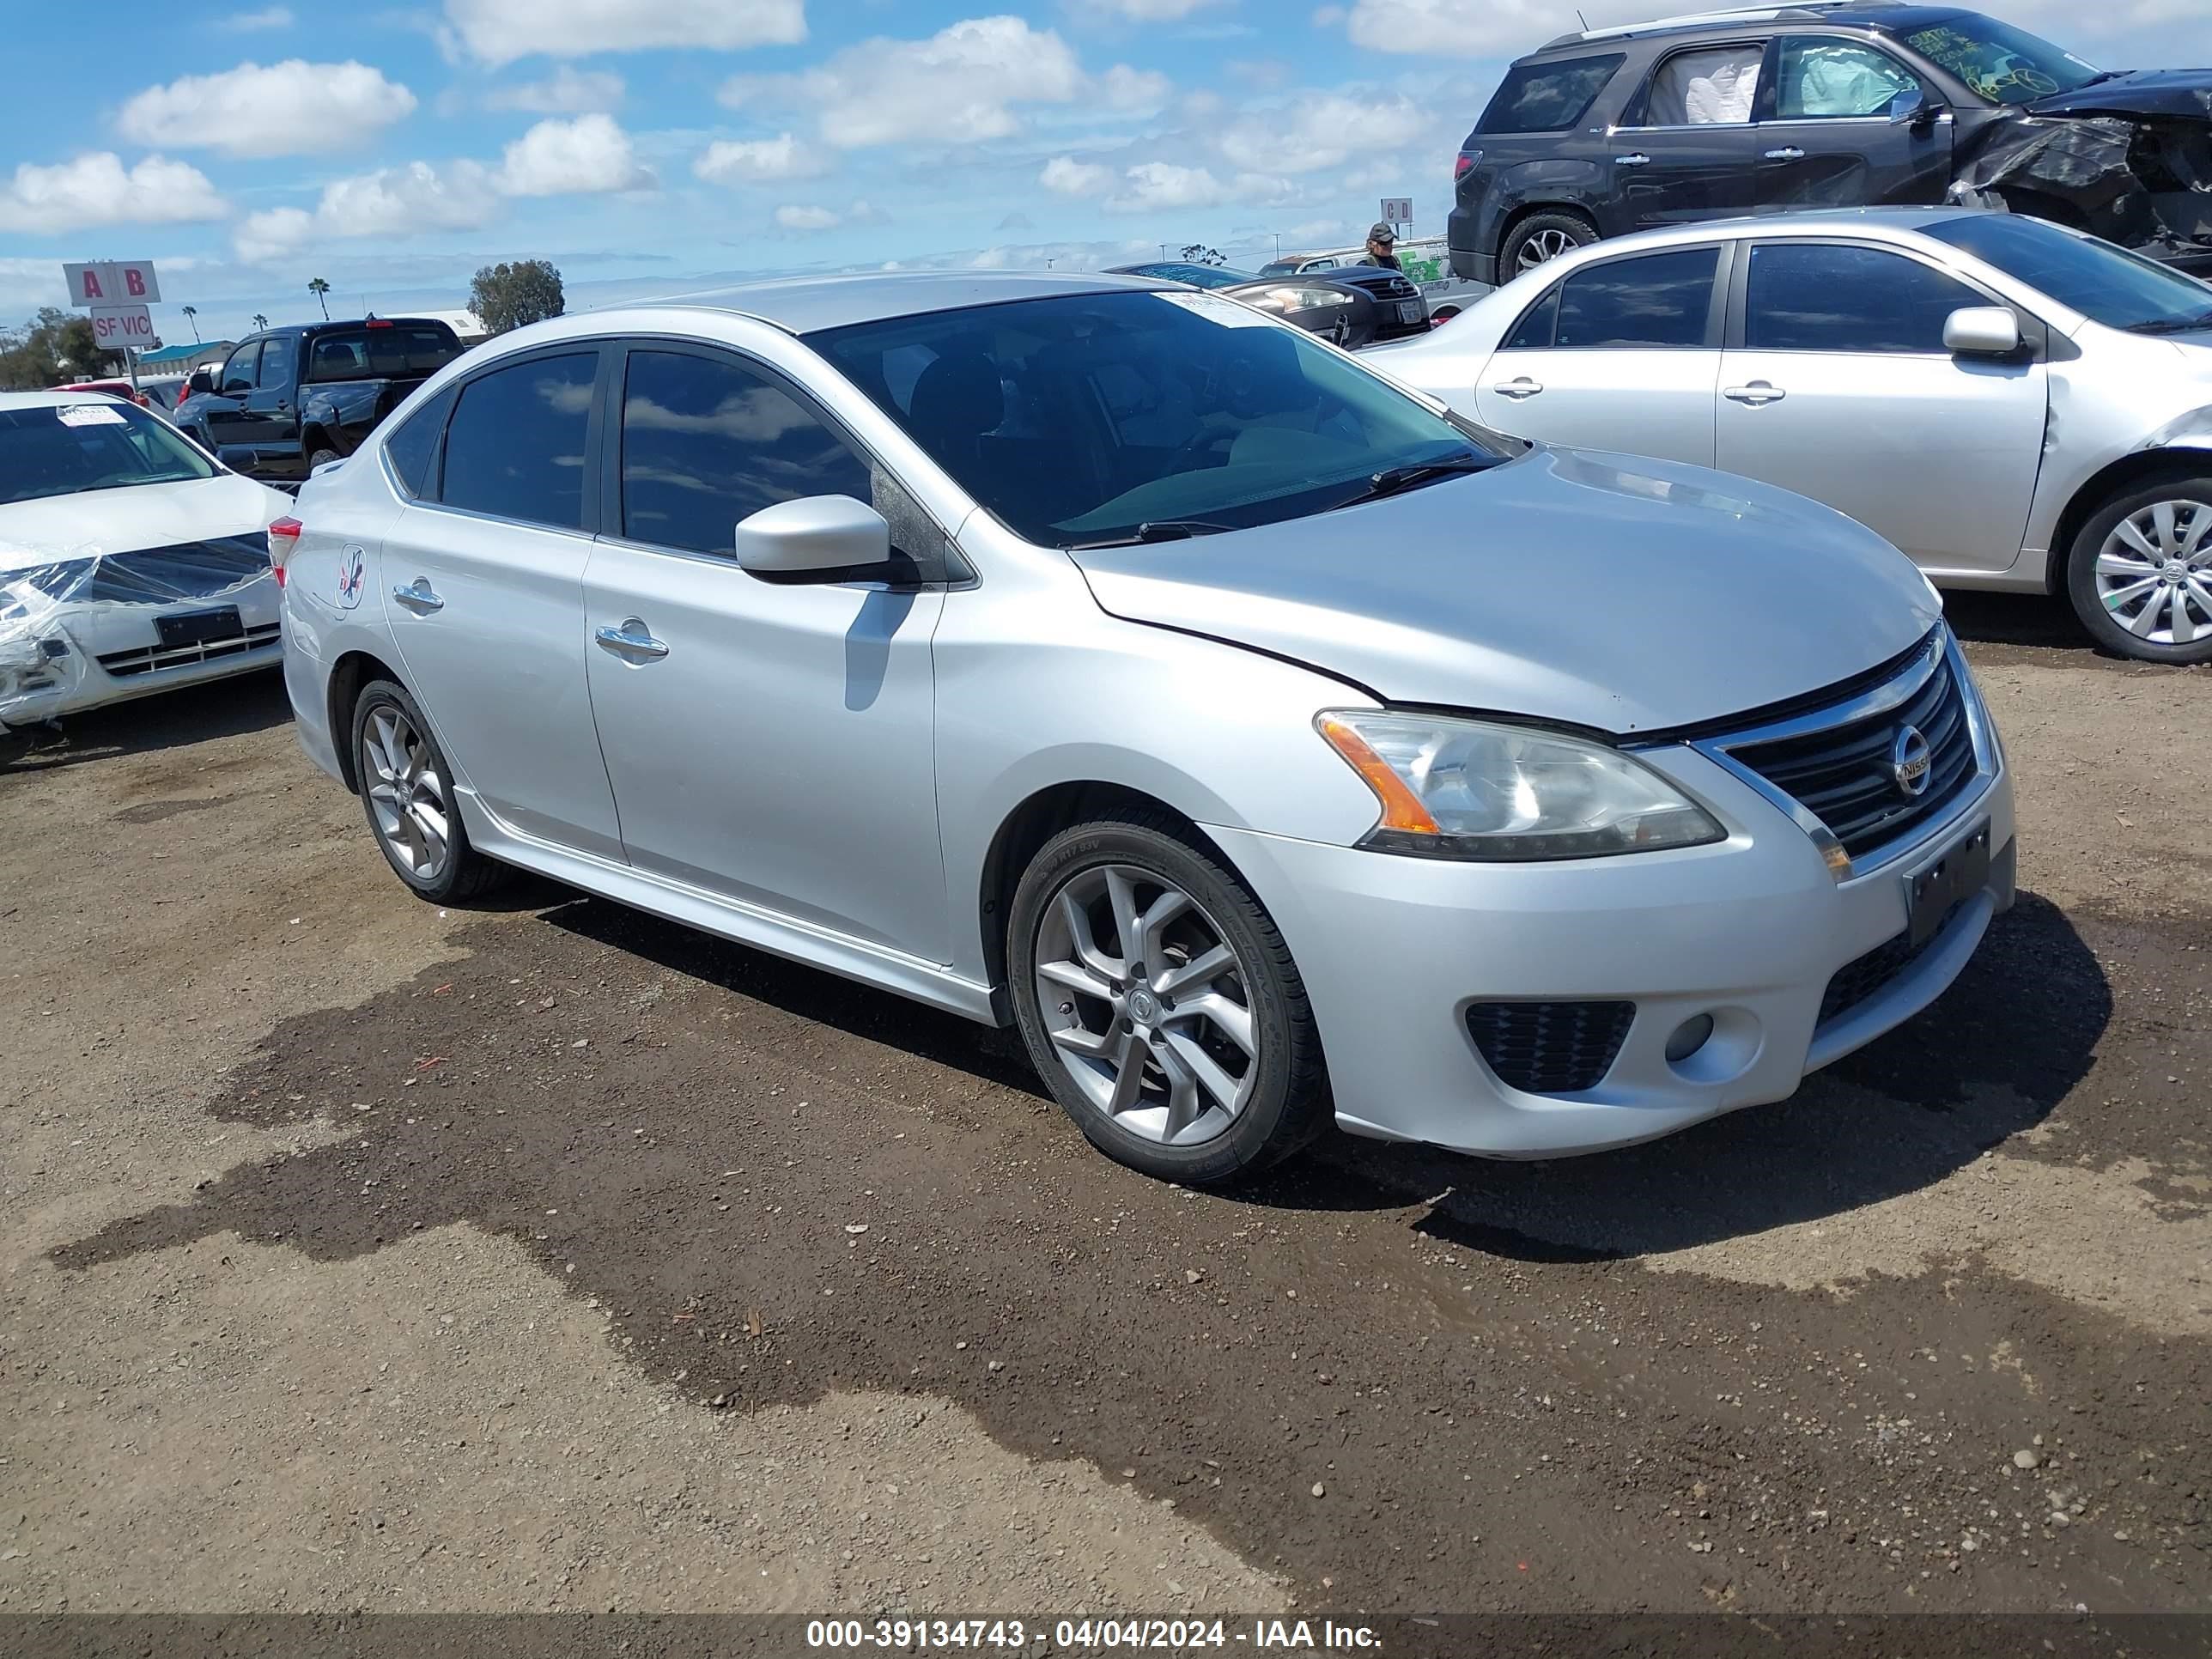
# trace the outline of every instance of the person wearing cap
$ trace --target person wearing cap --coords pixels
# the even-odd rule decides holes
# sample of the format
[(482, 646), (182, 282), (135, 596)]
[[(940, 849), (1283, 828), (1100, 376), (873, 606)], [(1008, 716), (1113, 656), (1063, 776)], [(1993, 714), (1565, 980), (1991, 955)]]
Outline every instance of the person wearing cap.
[(1371, 227), (1366, 240), (1364, 264), (1396, 270), (1402, 270), (1395, 251), (1395, 230), (1389, 223), (1378, 222)]

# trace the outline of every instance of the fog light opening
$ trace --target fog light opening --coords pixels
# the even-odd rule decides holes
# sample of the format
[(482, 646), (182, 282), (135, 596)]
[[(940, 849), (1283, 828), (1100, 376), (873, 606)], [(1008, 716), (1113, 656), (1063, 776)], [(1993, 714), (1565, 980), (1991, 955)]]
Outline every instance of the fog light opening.
[(1715, 1029), (1715, 1020), (1711, 1013), (1700, 1013), (1680, 1024), (1670, 1036), (1665, 1048), (1665, 1058), (1670, 1063), (1678, 1064), (1696, 1054), (1707, 1042)]

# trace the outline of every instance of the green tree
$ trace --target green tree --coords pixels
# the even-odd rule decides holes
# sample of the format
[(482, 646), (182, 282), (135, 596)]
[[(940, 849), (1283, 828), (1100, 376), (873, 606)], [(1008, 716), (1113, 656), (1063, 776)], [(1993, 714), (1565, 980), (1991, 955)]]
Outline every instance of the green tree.
[(1190, 244), (1183, 246), (1181, 254), (1182, 262), (1210, 266), (1221, 266), (1226, 264), (1225, 257), (1217, 250), (1208, 246), (1200, 244)]
[(471, 288), (470, 308), (492, 335), (563, 314), (565, 301), (562, 278), (556, 268), (547, 260), (531, 259), (483, 267), (477, 272)]
[(328, 320), (329, 316), (326, 296), (331, 287), (325, 279), (319, 276), (311, 279), (307, 285), (308, 291), (318, 298), (325, 319)]
[(191, 325), (196, 343), (201, 342), (197, 325), (197, 307), (188, 304), (181, 307), (181, 313)]
[(110, 354), (100, 351), (88, 316), (45, 307), (30, 323), (14, 330), (0, 331), (0, 388), (13, 390), (41, 389), (72, 380), (97, 376), (106, 372)]
[(270, 325), (265, 314), (257, 313), (252, 315), (252, 321), (257, 331), (266, 330)]

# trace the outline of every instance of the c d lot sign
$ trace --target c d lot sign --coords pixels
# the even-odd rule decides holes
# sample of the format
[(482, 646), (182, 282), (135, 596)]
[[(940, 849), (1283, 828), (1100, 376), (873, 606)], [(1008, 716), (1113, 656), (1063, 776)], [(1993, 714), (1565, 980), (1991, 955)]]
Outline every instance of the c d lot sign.
[(91, 321), (97, 343), (103, 351), (155, 349), (160, 343), (153, 326), (149, 308), (143, 304), (113, 306), (95, 306), (91, 308)]

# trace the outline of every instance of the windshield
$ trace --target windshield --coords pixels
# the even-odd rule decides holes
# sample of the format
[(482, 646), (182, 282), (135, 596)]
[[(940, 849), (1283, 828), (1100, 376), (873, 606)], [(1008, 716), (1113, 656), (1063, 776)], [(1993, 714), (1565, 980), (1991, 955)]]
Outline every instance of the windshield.
[(1170, 281), (1200, 289), (1215, 289), (1236, 286), (1255, 280), (1254, 274), (1227, 267), (1171, 262), (1129, 268), (1132, 273), (1160, 280)]
[(1142, 526), (1195, 526), (1199, 531), (1242, 528), (1298, 518), (1346, 502), (1383, 471), (1455, 457), (1493, 455), (1458, 427), (1343, 356), (1226, 297), (1194, 293), (1112, 293), (1032, 300), (850, 325), (805, 337), (988, 510), (1029, 542), (1058, 547), (1135, 538)]
[(2212, 287), (2110, 244), (2028, 217), (1990, 212), (1961, 216), (1928, 227), (1925, 234), (1968, 252), (2106, 326), (2141, 332), (2165, 332), (2212, 325)]
[(1960, 80), (1978, 94), (1992, 102), (2017, 105), (2078, 88), (2100, 73), (2089, 64), (2035, 36), (1991, 18), (1971, 12), (1958, 12), (1935, 24), (1902, 35), (1903, 43)]
[(0, 503), (137, 485), (203, 480), (216, 475), (216, 466), (176, 430), (131, 404), (95, 396), (82, 403), (40, 404), (0, 410)]

